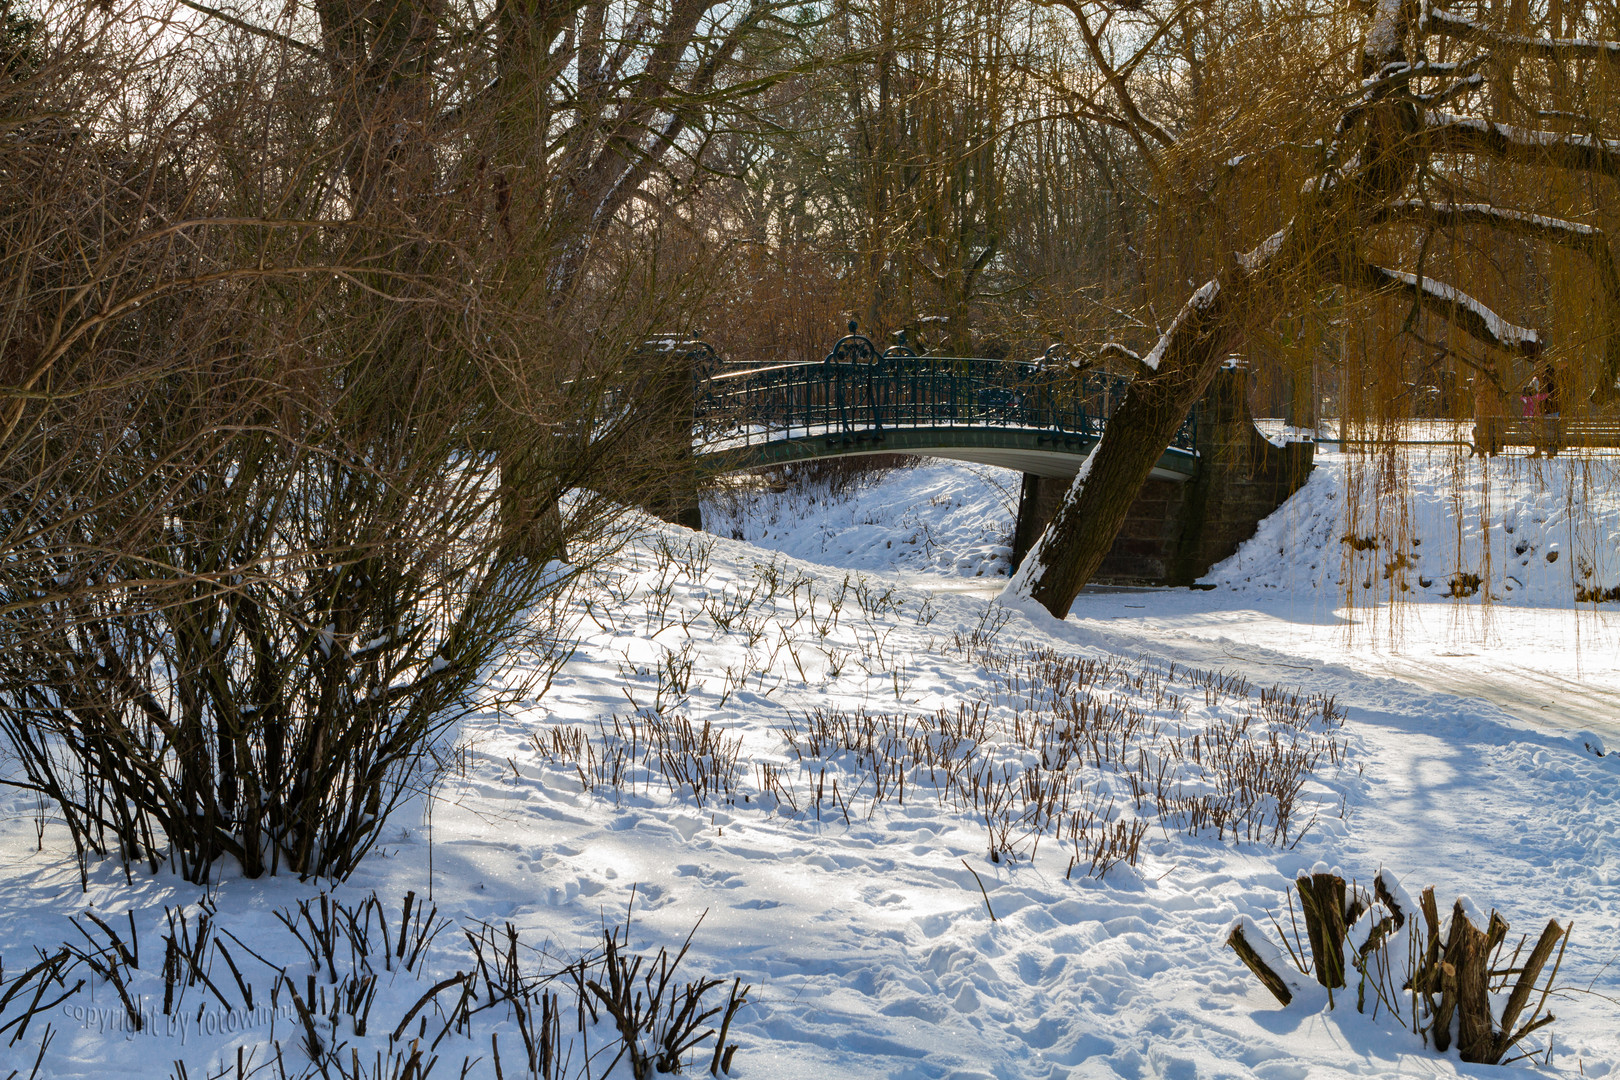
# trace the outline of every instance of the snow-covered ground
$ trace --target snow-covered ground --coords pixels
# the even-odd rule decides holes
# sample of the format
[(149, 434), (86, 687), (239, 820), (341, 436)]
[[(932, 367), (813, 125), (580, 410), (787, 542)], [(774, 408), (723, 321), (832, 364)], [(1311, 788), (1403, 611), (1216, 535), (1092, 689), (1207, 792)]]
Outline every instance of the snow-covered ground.
[(914, 459), (915, 465), (849, 481), (853, 491), (830, 497), (826, 485), (795, 486), (777, 492), (742, 478), (704, 500), (704, 527), (715, 534), (749, 542), (807, 561), (848, 569), (957, 578), (1005, 577), (1011, 552), (1010, 539), (1020, 491), (1020, 474), (1005, 469), (937, 459)]
[(1082, 595), (1070, 619), (1152, 636), (1161, 652), (1206, 663), (1235, 665), (1266, 679), (1330, 663), (1444, 692), (1483, 698), (1521, 720), (1552, 730), (1591, 729), (1620, 746), (1620, 601), (1582, 602), (1580, 597), (1606, 593), (1620, 585), (1620, 456), (1564, 456), (1549, 461), (1507, 454), (1488, 463), (1452, 446), (1417, 446), (1390, 461), (1327, 453), (1304, 488), (1261, 526), (1256, 536), (1206, 577), (1214, 592), (1156, 591), (1150, 601)]
[[(407, 1015), (433, 984), (474, 966), (463, 930), (517, 933), (520, 968), (550, 975), (601, 943), (602, 926), (629, 921), (629, 945), (644, 954), (692, 940), (680, 970), (753, 986), (730, 1031), (740, 1077), (1147, 1078), (1499, 1075), (1434, 1052), (1392, 1022), (1306, 999), (1281, 1009), (1222, 943), (1239, 916), (1267, 925), (1293, 875), (1323, 861), (1366, 883), (1385, 866), (1413, 893), (1433, 883), (1444, 907), (1460, 892), (1532, 936), (1549, 917), (1575, 921), (1555, 1000), (1550, 1063), (1520, 1061), (1513, 1070), (1605, 1078), (1620, 1064), (1620, 754), (1599, 756), (1601, 715), (1620, 695), (1615, 617), (1557, 592), (1577, 554), (1592, 551), (1594, 582), (1616, 583), (1613, 475), (1580, 492), (1551, 467), (1499, 461), (1488, 491), (1456, 512), (1433, 509), (1449, 459), (1414, 465), (1405, 526), (1344, 525), (1342, 506), (1357, 490), (1346, 459), (1327, 454), (1312, 483), (1201, 591), (1114, 590), (1086, 593), (1064, 623), (994, 604), (1017, 478), (944, 462), (896, 472), (837, 503), (786, 492), (754, 501), (710, 538), (654, 527), (614, 559), (578, 625), (578, 651), (539, 703), (470, 720), (437, 799), (406, 810), (352, 881), (329, 891), (351, 909), (375, 890), (394, 925), (407, 890), (453, 921), (411, 971), (380, 970), (369, 1035), (343, 1019), (318, 1031), (345, 1039), (365, 1076), (395, 1030), (438, 1057), (434, 1076), (494, 1076), (491, 1034), (512, 1077), (524, 1042), (509, 1006), (496, 1004), (456, 1031), (454, 989)], [(89, 910), (123, 935), (128, 912), (143, 951), (128, 987), (153, 1019), (138, 1035), (123, 1030), (117, 988), (80, 966), (86, 986), (18, 1034), (0, 1030), (0, 1065), (29, 1072), (51, 1023), (39, 1076), (179, 1075), (236, 1077), (281, 1054), (288, 1076), (306, 1067), (290, 992), (333, 994), (276, 912), (318, 896), (316, 882), (223, 880), (206, 899), (258, 1007), (252, 1011), (218, 951), (203, 950), (213, 984), (187, 987), (184, 1008), (162, 1011), (165, 906), (186, 905), (194, 934), (201, 892), (171, 877), (93, 865), (87, 892), (57, 831), (36, 832), (30, 803), (12, 799), (0, 821), (0, 977), (8, 981), (60, 944), (87, 941), (66, 920)], [(1276, 804), (1227, 791), (1188, 740), (1229, 737), (1248, 716), (1252, 735), (1319, 752), (1276, 844)], [(1406, 604), (1392, 607), (1339, 571), (1378, 565), (1338, 538), (1375, 536), (1365, 551), (1414, 558)], [(1494, 556), (1477, 595), (1458, 601), (1422, 584), (1489, 545)], [(1091, 853), (1105, 827), (1137, 837), (1139, 859), (1091, 877)], [(1084, 700), (1102, 745), (1059, 756), (1062, 710)], [(572, 983), (562, 979), (560, 1030), (581, 1064)], [(1279, 683), (1302, 695), (1297, 714), (1264, 705), (1255, 689)], [(1232, 815), (1232, 827), (1197, 829), (1193, 804)], [(1537, 572), (1498, 554), (1532, 538)], [(1585, 686), (1585, 712), (1544, 696)], [(1064, 812), (1042, 811), (1035, 790), (1062, 793)], [(269, 963), (289, 971), (271, 1009)], [(593, 1050), (607, 1043), (607, 1016), (590, 1028)], [(1154, 798), (1149, 776), (1167, 777), (1170, 801)]]
[(1264, 523), (1255, 537), (1205, 579), (1230, 590), (1284, 594), (1304, 603), (1340, 602), (1366, 607), (1392, 598), (1433, 602), (1473, 596), (1488, 604), (1568, 610), (1581, 598), (1620, 593), (1620, 455), (1571, 455), (1539, 460), (1519, 453), (1486, 460), (1458, 446), (1416, 446), (1373, 458), (1327, 452), (1304, 489)]
[[(1620, 602), (1577, 603), (1579, 589), (1600, 592), (1620, 586), (1620, 455), (1590, 454), (1545, 460), (1509, 453), (1488, 462), (1469, 455), (1465, 431), (1417, 431), (1425, 440), (1392, 461), (1342, 454), (1329, 443), (1309, 483), (1233, 556), (1203, 579), (1217, 591), (1151, 590), (1133, 597), (1112, 589), (1087, 590), (1071, 610), (1071, 621), (1151, 637), (1155, 648), (1206, 665), (1241, 667), (1263, 681), (1327, 661), (1436, 690), (1483, 697), (1523, 721), (1555, 729), (1591, 729), (1620, 746)], [(1000, 593), (1017, 499), (1018, 475), (1005, 470), (932, 459), (872, 481), (851, 498), (827, 500), (819, 490), (742, 489), (704, 507), (711, 529), (821, 564), (866, 571), (885, 569), (923, 588), (991, 597)], [(1263, 662), (1257, 648), (1289, 655)]]

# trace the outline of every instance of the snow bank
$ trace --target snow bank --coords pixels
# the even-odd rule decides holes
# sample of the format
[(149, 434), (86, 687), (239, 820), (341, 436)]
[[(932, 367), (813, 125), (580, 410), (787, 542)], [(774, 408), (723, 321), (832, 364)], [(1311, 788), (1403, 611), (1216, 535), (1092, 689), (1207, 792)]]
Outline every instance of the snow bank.
[(1563, 456), (1548, 460), (1513, 454), (1489, 459), (1469, 456), (1464, 448), (1412, 446), (1387, 459), (1332, 452), (1318, 454), (1317, 467), (1306, 485), (1261, 525), (1255, 536), (1203, 580), (1236, 592), (1335, 595), (1357, 607), (1395, 599), (1430, 603), (1485, 602), (1526, 607), (1573, 608), (1579, 599), (1620, 587), (1620, 456)]
[(1007, 469), (926, 458), (913, 466), (886, 471), (837, 494), (822, 485), (795, 486), (781, 492), (740, 483), (710, 495), (701, 507), (706, 531), (749, 542), (809, 561), (853, 570), (896, 570), (952, 577), (1005, 577), (1011, 553), (1010, 540), (1020, 492), (1021, 474)]

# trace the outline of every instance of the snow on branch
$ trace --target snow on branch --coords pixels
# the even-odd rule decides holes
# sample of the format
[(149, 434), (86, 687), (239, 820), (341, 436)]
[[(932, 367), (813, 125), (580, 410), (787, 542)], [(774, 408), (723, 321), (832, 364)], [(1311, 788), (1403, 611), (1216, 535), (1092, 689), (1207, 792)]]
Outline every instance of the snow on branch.
[(1403, 59), (1387, 63), (1361, 80), (1361, 94), (1342, 111), (1336, 127), (1337, 134), (1344, 134), (1375, 103), (1419, 80), (1446, 78), (1452, 80), (1445, 89), (1429, 94), (1413, 94), (1413, 99), (1433, 109), (1483, 84), (1483, 75), (1478, 71), (1490, 57), (1486, 53), (1458, 62), (1440, 62), (1425, 60), (1413, 63)]
[(1476, 72), (1465, 77), (1457, 79), (1444, 89), (1431, 95), (1418, 95), (1417, 100), (1423, 104), (1432, 108), (1448, 103), (1465, 94), (1478, 89), (1484, 85), (1484, 74)]
[(1374, 216), (1374, 223), (1417, 223), (1438, 226), (1479, 226), (1497, 229), (1582, 252), (1592, 261), (1611, 304), (1620, 307), (1620, 273), (1604, 233), (1594, 226), (1553, 217), (1502, 208), (1482, 203), (1432, 203), (1414, 199), (1398, 201), (1380, 209)]
[(1381, 69), (1391, 61), (1400, 57), (1408, 26), (1408, 4), (1403, 0), (1376, 0), (1374, 15), (1366, 34), (1363, 49), (1363, 59), (1364, 71)]
[(1424, 120), (1433, 153), (1480, 153), (1518, 162), (1620, 176), (1620, 142), (1586, 135), (1564, 134), (1492, 122), (1478, 117), (1458, 115), (1439, 110), (1426, 112)]
[[(1236, 257), (1244, 272), (1253, 273), (1266, 267), (1283, 248), (1292, 233), (1293, 221), (1289, 222), (1249, 252), (1241, 253)], [(1306, 191), (1312, 190), (1312, 186), (1307, 186)]]
[(1418, 220), (1439, 224), (1456, 225), (1485, 225), (1525, 234), (1541, 234), (1557, 242), (1574, 242), (1583, 246), (1592, 241), (1602, 239), (1602, 231), (1593, 226), (1558, 218), (1501, 208), (1485, 203), (1437, 203), (1416, 199), (1396, 201), (1380, 209), (1375, 216), (1375, 222)]
[(1579, 38), (1563, 39), (1534, 37), (1495, 30), (1485, 25), (1440, 9), (1431, 8), (1426, 15), (1425, 27), (1439, 34), (1457, 39), (1483, 41), (1490, 44), (1504, 46), (1541, 59), (1556, 61), (1575, 59), (1601, 59), (1620, 66), (1620, 42)]
[(1196, 291), (1187, 301), (1147, 355), (1140, 358), (1141, 364), (1149, 370), (1157, 371), (1167, 349), (1182, 327), (1195, 312), (1207, 310), (1213, 303), (1221, 288), (1219, 279), (1211, 279)]
[(1116, 341), (1109, 341), (1100, 346), (1098, 353), (1099, 357), (1105, 358), (1115, 356), (1126, 359), (1136, 364), (1144, 364), (1144, 359), (1141, 354)]
[(1510, 323), (1477, 299), (1443, 282), (1368, 263), (1363, 266), (1364, 284), (1372, 288), (1393, 288), (1410, 294), (1428, 311), (1445, 320), (1482, 343), (1533, 358), (1541, 354), (1542, 342), (1537, 331)]

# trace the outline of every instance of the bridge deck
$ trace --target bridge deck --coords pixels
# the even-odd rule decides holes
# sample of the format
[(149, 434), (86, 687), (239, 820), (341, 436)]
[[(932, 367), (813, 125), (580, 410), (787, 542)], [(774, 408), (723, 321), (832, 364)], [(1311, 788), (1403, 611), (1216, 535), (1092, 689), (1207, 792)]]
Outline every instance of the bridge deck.
[[(1073, 479), (1096, 440), (1092, 437), (1070, 433), (1008, 427), (957, 427), (889, 427), (882, 430), (756, 433), (752, 439), (718, 440), (701, 443), (697, 448), (700, 457), (718, 471), (726, 472), (828, 457), (899, 453), (947, 458), (1003, 467), (1048, 478)], [(1197, 472), (1197, 456), (1193, 451), (1172, 446), (1163, 453), (1152, 474), (1163, 479), (1185, 480)]]

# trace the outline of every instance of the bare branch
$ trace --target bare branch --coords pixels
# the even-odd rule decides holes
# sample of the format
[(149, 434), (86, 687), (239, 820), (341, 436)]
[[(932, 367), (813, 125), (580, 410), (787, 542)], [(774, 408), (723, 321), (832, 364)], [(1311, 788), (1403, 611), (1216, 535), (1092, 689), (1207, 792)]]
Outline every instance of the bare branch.
[(1420, 200), (1404, 200), (1379, 209), (1372, 218), (1372, 224), (1425, 224), (1436, 227), (1480, 226), (1509, 232), (1585, 253), (1593, 262), (1612, 305), (1620, 306), (1620, 279), (1612, 252), (1603, 232), (1595, 227), (1562, 219), (1500, 208), (1486, 204), (1426, 203)]
[(1567, 39), (1545, 38), (1502, 32), (1440, 9), (1431, 9), (1427, 15), (1426, 26), (1442, 36), (1506, 47), (1537, 58), (1555, 62), (1579, 59), (1596, 59), (1620, 66), (1620, 42), (1585, 39)]
[(255, 25), (220, 9), (192, 0), (178, 0), (182, 5), (221, 21), (236, 28), (267, 39), (315, 58), (322, 58), (323, 52), (314, 46), (276, 31)]
[[(7, 446), (26, 408), (27, 394), (75, 345), (100, 327), (136, 312), (140, 307), (169, 294), (231, 281), (262, 280), (326, 275), (341, 276), (358, 287), (375, 292), (354, 275), (364, 275), (400, 278), (398, 273), (373, 266), (334, 264), (280, 267), (272, 266), (248, 266), (174, 277), (141, 289), (72, 324), (70, 328), (64, 327), (66, 313), (98, 288), (113, 282), (116, 275), (101, 268), (72, 294), (58, 321), (59, 326), (24, 375), (8, 391), (9, 400), (0, 412), (0, 446)], [(268, 222), (261, 219), (219, 218), (173, 223), (135, 238), (127, 247), (146, 244), (202, 226), (244, 225), (275, 228), (308, 228), (323, 222)], [(127, 249), (115, 249), (103, 263), (108, 264), (127, 253)]]
[(1146, 366), (1143, 356), (1119, 342), (1109, 341), (1099, 347), (1098, 354), (1099, 358), (1120, 357), (1130, 361), (1134, 364)]
[(1352, 283), (1368, 289), (1388, 289), (1408, 294), (1427, 311), (1443, 319), (1484, 344), (1533, 359), (1541, 354), (1543, 346), (1540, 336), (1535, 330), (1509, 323), (1490, 308), (1475, 298), (1442, 282), (1364, 262), (1359, 268), (1358, 280)]
[(1074, 16), (1080, 27), (1083, 39), (1094, 62), (1103, 74), (1121, 107), (1133, 126), (1133, 133), (1144, 133), (1165, 148), (1171, 146), (1176, 142), (1175, 136), (1162, 126), (1145, 115), (1137, 105), (1126, 84), (1124, 76), (1109, 62), (1079, 0), (1059, 0)]
[(1424, 120), (1430, 152), (1438, 154), (1484, 154), (1508, 161), (1620, 176), (1620, 142), (1583, 135), (1568, 135), (1488, 121), (1477, 117), (1456, 115), (1442, 111), (1425, 113)]
[(1381, 209), (1373, 218), (1373, 224), (1426, 224), (1437, 227), (1476, 226), (1505, 231), (1584, 254), (1592, 261), (1607, 313), (1608, 331), (1602, 338), (1604, 385), (1612, 385), (1620, 369), (1620, 272), (1605, 234), (1598, 228), (1580, 223), (1481, 204), (1426, 204), (1419, 200), (1405, 200)]

